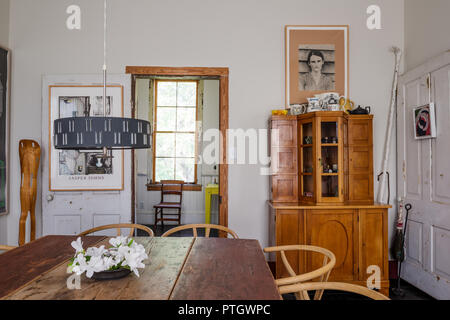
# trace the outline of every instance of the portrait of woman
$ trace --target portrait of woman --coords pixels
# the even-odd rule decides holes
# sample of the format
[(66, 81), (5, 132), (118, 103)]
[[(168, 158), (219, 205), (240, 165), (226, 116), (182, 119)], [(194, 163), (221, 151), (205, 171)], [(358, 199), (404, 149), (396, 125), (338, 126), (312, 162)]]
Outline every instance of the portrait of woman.
[(335, 92), (341, 96), (348, 96), (348, 42), (349, 30), (347, 25), (319, 26), (303, 26), (287, 25), (285, 28), (285, 43), (286, 63), (285, 67), (286, 73), (285, 88), (286, 92), (285, 105), (289, 109), (292, 105), (308, 103), (308, 98), (327, 92)]
[(309, 72), (304, 74), (300, 73), (299, 84), (299, 91), (325, 91), (334, 90), (334, 84), (331, 77), (327, 75), (322, 72), (325, 61), (324, 55), (321, 51), (317, 50), (310, 50), (307, 57), (307, 64), (309, 68)]

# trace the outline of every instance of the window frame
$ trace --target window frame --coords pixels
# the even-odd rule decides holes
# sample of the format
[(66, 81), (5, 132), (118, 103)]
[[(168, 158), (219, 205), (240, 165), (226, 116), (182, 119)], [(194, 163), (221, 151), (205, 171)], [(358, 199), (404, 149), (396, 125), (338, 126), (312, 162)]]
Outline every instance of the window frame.
[[(197, 169), (198, 147), (198, 129), (197, 124), (198, 120), (199, 96), (199, 80), (179, 79), (154, 79), (154, 100), (153, 133), (152, 142), (153, 140), (152, 161), (152, 184), (158, 185), (161, 181), (156, 181), (156, 147), (156, 137), (157, 133), (172, 133), (176, 135), (178, 133), (189, 133), (194, 134), (195, 141), (194, 160), (194, 181), (183, 181), (187, 184), (191, 184), (196, 185), (198, 180), (197, 177)], [(195, 122), (196, 120), (195, 129), (193, 132), (177, 131), (158, 131), (157, 126), (158, 102), (158, 82), (176, 82), (177, 84), (180, 82), (191, 82), (196, 83), (195, 106)], [(174, 164), (176, 167), (176, 158), (184, 158), (175, 156), (173, 158), (175, 159)], [(163, 106), (166, 107), (171, 107), (178, 108), (178, 104), (174, 106)], [(176, 137), (175, 139), (175, 147), (176, 145)], [(173, 178), (176, 179), (176, 176)]]

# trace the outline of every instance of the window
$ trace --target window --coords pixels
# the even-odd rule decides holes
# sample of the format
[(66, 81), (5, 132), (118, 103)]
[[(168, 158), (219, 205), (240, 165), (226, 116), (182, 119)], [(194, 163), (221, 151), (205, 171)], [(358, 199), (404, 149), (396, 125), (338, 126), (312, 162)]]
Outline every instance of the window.
[(187, 183), (197, 183), (195, 160), (197, 156), (196, 130), (198, 81), (178, 81), (156, 80), (155, 85), (155, 122), (154, 139), (153, 160), (153, 170), (154, 184), (163, 180), (182, 180)]

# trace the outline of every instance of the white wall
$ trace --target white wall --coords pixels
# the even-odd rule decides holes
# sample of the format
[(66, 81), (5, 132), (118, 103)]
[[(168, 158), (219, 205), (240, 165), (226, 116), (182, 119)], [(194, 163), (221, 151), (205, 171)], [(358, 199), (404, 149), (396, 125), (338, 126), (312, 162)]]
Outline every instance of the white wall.
[(10, 0), (0, 0), (0, 46), (7, 47), (8, 47), (9, 41), (9, 14)]
[[(0, 46), (4, 48), (9, 48), (9, 12), (10, 0), (0, 0)], [(7, 243), (7, 216), (0, 216), (0, 244), (4, 244)]]
[[(210, 129), (220, 129), (220, 119), (219, 115), (220, 111), (220, 97), (219, 93), (220, 85), (219, 80), (205, 80), (204, 83), (203, 108), (203, 120), (202, 118), (203, 126), (202, 124), (203, 133), (207, 132)], [(201, 171), (202, 175), (210, 175), (217, 179), (218, 183), (218, 163), (213, 164), (201, 164)], [(214, 182), (213, 178), (206, 183)], [(203, 146), (203, 148), (207, 146), (208, 142)], [(216, 166), (216, 169), (213, 168)]]
[[(150, 79), (136, 79), (136, 101), (137, 113), (136, 117), (139, 119), (149, 119), (149, 85)], [(139, 150), (135, 150), (135, 155), (137, 163), (137, 174), (147, 176), (148, 168), (148, 162), (147, 164), (148, 155), (151, 149), (141, 149)]]
[[(278, 1), (266, 0), (195, 0), (187, 1), (165, 0), (109, 0), (108, 61), (110, 72), (123, 73), (126, 65), (230, 67), (229, 123), (231, 128), (266, 128), (271, 108), (284, 104), (284, 25), (325, 25), (348, 24), (350, 28), (350, 94), (356, 104), (370, 105), (374, 113), (374, 161), (375, 175), (379, 170), (389, 102), (393, 67), (393, 56), (388, 50), (393, 44), (403, 49), (404, 19), (404, 0), (282, 0)], [(82, 11), (82, 30), (70, 31), (65, 28), (65, 8), (74, 1), (64, 0), (14, 0), (11, 4), (11, 17), (10, 44), (15, 56), (13, 64), (12, 131), (11, 150), (17, 150), (19, 139), (26, 137), (41, 138), (41, 74), (70, 73), (100, 73), (102, 64), (102, 1), (76, 0)], [(229, 226), (243, 238), (257, 238), (263, 247), (268, 244), (268, 212), (266, 203), (269, 188), (268, 177), (259, 175), (259, 165), (231, 165), (229, 169)], [(13, 243), (17, 238), (17, 216), (19, 212), (19, 160), (17, 154), (13, 152), (11, 174), (14, 178), (11, 186), (12, 214), (8, 216), (9, 242)], [(372, 4), (380, 5), (382, 12), (382, 30), (369, 31), (366, 27), (366, 8)], [(394, 157), (391, 157), (389, 169), (392, 177), (396, 177)], [(395, 216), (390, 213), (391, 230)], [(392, 180), (391, 190), (397, 189)]]
[(450, 29), (450, 20), (448, 16), (450, 12), (450, 0), (405, 0), (405, 51), (406, 69), (410, 70), (416, 67), (430, 59), (450, 49), (450, 39), (448, 33)]

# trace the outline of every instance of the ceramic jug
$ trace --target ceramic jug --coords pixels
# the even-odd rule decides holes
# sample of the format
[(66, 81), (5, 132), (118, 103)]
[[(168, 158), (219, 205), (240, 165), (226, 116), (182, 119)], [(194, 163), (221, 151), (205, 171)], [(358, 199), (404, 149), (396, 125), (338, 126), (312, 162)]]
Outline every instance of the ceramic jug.
[(342, 111), (349, 113), (354, 107), (354, 102), (349, 99), (348, 98), (347, 100), (345, 96), (341, 96), (339, 99), (339, 104), (341, 108)]

